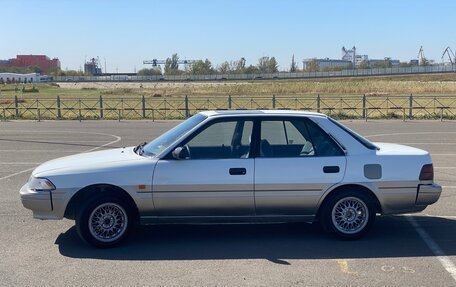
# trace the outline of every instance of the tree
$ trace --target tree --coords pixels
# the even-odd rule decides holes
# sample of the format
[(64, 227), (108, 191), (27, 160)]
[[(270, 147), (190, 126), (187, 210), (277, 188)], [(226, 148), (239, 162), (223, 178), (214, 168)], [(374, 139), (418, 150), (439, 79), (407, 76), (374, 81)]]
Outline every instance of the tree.
[(222, 74), (230, 74), (232, 71), (230, 63), (227, 61), (226, 61), (222, 63), (217, 67), (217, 71)]
[(260, 73), (274, 73), (278, 72), (278, 64), (274, 56), (270, 58), (266, 56), (265, 57), (261, 57), (258, 61), (258, 62), (257, 66)]
[(253, 74), (258, 73), (260, 72), (258, 68), (258, 67), (251, 65), (250, 65), (244, 69), (243, 73), (248, 74)]
[(294, 54), (293, 54), (290, 67), (290, 72), (294, 73), (295, 72), (296, 72), (298, 68), (297, 66), (297, 62), (296, 64), (295, 59)]
[(178, 65), (179, 58), (177, 53), (174, 53), (171, 58), (167, 58), (165, 62), (164, 70), (165, 74), (170, 75), (174, 75), (183, 73), (181, 72), (183, 71), (179, 71), (179, 63)]
[(245, 73), (245, 69), (246, 61), (244, 57), (241, 57), (241, 59), (237, 61), (233, 62), (232, 63), (232, 70), (236, 73)]
[(420, 60), (419, 65), (422, 66), (428, 66), (430, 64), (428, 59), (427, 58), (423, 56)]
[(305, 66), (305, 69), (303, 69), (307, 72), (316, 72), (320, 70), (319, 65), (315, 58), (311, 60), (309, 60)]
[(199, 60), (192, 63), (190, 71), (190, 74), (197, 75), (209, 75), (214, 73), (211, 62), (207, 59), (205, 61)]
[(365, 69), (369, 68), (369, 62), (366, 60), (362, 60), (358, 65), (358, 69)]
[(160, 69), (159, 68), (155, 68), (147, 69), (149, 68), (145, 68), (140, 70), (137, 72), (137, 75), (141, 76), (145, 76), (160, 75), (162, 74)]

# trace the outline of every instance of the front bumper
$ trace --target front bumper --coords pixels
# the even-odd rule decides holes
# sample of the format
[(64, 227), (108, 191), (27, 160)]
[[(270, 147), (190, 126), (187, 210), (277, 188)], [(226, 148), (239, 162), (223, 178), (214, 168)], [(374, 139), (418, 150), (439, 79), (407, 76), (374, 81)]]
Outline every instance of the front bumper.
[(28, 189), (28, 184), (25, 184), (20, 190), (20, 195), (22, 204), (26, 208), (32, 210), (34, 218), (41, 219), (60, 219), (64, 216), (61, 210), (61, 200), (53, 199), (53, 195), (51, 191), (42, 191), (38, 192), (34, 191)]
[(440, 196), (442, 191), (442, 187), (440, 185), (433, 183), (434, 184), (424, 185), (419, 185), (418, 190), (417, 196), (415, 204), (418, 205), (429, 205), (434, 203), (438, 200)]

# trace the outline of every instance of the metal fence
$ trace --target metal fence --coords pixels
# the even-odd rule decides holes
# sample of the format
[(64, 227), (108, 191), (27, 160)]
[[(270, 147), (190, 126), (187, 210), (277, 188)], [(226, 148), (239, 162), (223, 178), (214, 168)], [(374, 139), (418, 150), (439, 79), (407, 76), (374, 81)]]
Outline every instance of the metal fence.
[(144, 76), (119, 75), (103, 76), (61, 76), (53, 77), (53, 81), (58, 82), (123, 82), (172, 81), (206, 81), (229, 80), (257, 80), (280, 79), (324, 78), (339, 77), (374, 76), (397, 75), (417, 74), (440, 73), (445, 73), (456, 72), (456, 65), (433, 65), (430, 66), (396, 67), (386, 68), (354, 69), (337, 71), (317, 72), (307, 72), (293, 73), (285, 72), (266, 74), (225, 74), (203, 75), (166, 75)]
[(372, 118), (431, 119), (456, 119), (456, 96), (416, 96), (412, 95), (392, 96), (322, 96), (318, 95), (312, 96), (307, 95), (299, 96), (273, 96), (268, 97), (227, 96), (201, 97), (179, 97), (159, 98), (153, 97), (105, 98), (101, 96), (97, 98), (69, 98), (65, 97), (43, 98), (4, 97), (0, 98), (0, 116), (1, 120), (16, 119), (34, 119), (38, 120), (65, 119), (87, 120), (92, 119), (149, 119), (153, 120), (184, 119), (202, 110), (239, 110), (280, 109), (305, 110), (323, 113), (336, 118), (360, 118), (365, 119)]

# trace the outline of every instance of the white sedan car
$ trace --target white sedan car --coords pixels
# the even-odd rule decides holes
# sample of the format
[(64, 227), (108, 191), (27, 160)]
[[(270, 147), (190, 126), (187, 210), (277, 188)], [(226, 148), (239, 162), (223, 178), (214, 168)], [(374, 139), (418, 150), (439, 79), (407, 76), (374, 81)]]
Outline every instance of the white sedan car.
[(36, 168), (20, 192), (23, 205), (32, 211), (36, 219), (75, 219), (77, 230), (83, 240), (98, 247), (109, 247), (117, 244), (125, 238), (134, 224), (249, 222), (320, 222), (327, 232), (343, 239), (358, 239), (373, 225), (376, 214), (394, 214), (418, 212), (437, 201), (441, 193), (441, 187), (433, 182), (434, 173), (431, 157), (426, 151), (402, 145), (371, 142), (323, 114), (292, 111), (207, 111), (193, 116), (149, 143), (137, 146), (80, 154), (49, 161)]

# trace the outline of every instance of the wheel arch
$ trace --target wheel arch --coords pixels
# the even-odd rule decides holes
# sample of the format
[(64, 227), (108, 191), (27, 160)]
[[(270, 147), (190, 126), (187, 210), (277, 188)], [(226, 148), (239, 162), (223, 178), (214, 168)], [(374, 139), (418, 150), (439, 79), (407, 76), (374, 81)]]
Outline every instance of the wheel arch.
[(121, 197), (126, 200), (126, 201), (131, 208), (133, 213), (135, 217), (134, 220), (139, 220), (139, 211), (137, 206), (134, 200), (130, 194), (122, 188), (118, 186), (110, 184), (94, 184), (82, 188), (73, 195), (70, 200), (65, 209), (64, 217), (70, 219), (75, 219), (77, 210), (77, 207), (87, 200), (91, 197), (100, 196), (101, 194), (106, 195), (115, 195)]
[(380, 202), (378, 198), (374, 192), (368, 187), (364, 185), (358, 184), (344, 184), (335, 187), (324, 194), (320, 200), (317, 210), (316, 219), (318, 220), (322, 208), (331, 196), (337, 193), (348, 190), (361, 192), (369, 196), (374, 204), (376, 212), (377, 213), (382, 213), (382, 207)]

